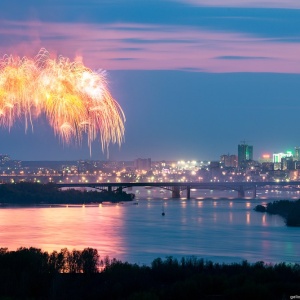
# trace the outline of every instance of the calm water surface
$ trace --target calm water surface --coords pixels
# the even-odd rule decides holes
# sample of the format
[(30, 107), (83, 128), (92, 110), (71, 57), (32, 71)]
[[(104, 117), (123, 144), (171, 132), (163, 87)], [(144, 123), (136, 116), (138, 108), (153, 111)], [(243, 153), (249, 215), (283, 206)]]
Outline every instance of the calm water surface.
[[(0, 208), (0, 247), (8, 247), (10, 251), (22, 247), (37, 247), (47, 251), (59, 250), (65, 247), (71, 250), (75, 248), (81, 250), (86, 247), (97, 248), (101, 256), (109, 255), (109, 257), (140, 264), (150, 264), (152, 260), (158, 257), (164, 258), (171, 255), (178, 258), (189, 256), (194, 256), (219, 262), (240, 262), (245, 259), (251, 262), (261, 261), (268, 262), (300, 262), (299, 256), (300, 250), (300, 228), (290, 228), (285, 226), (283, 219), (279, 216), (273, 216), (252, 211), (256, 205), (272, 201), (272, 199), (267, 200), (211, 199), (171, 200), (142, 197), (137, 206), (132, 203), (118, 204), (105, 204), (98, 206), (78, 206), (14, 208)], [(161, 216), (163, 206), (166, 216)]]

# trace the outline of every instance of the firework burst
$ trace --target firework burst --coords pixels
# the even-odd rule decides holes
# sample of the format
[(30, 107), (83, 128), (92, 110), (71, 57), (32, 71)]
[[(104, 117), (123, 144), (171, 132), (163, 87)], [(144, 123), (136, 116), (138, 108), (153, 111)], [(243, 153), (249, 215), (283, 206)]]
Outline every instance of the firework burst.
[(103, 152), (108, 149), (109, 143), (116, 143), (120, 145), (123, 141), (125, 116), (120, 106), (109, 92), (104, 72), (95, 72), (78, 62), (73, 62), (61, 55), (56, 59), (51, 59), (49, 53), (42, 48), (34, 59), (16, 57), (5, 55), (0, 61), (0, 126), (10, 129), (16, 121), (21, 119), (25, 121), (25, 131), (29, 124), (33, 127), (33, 118), (38, 118), (41, 114), (45, 115), (54, 131), (64, 143), (82, 143), (83, 134), (87, 134), (89, 147), (99, 136)]

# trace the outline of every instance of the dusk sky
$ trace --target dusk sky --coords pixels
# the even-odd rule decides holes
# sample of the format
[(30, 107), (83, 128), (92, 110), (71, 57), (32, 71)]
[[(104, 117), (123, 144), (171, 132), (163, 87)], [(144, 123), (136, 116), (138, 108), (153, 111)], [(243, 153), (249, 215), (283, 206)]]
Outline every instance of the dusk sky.
[[(254, 146), (254, 159), (259, 158), (263, 153), (284, 152), (300, 145), (300, 0), (294, 0), (139, 0), (0, 0), (0, 58), (5, 54), (34, 57), (42, 46), (55, 55), (62, 55), (74, 60), (82, 60), (85, 65), (93, 70), (107, 70), (110, 91), (123, 109), (126, 116), (125, 131), (125, 141), (120, 148), (114, 144), (110, 148), (110, 160), (132, 160), (140, 157), (155, 160), (216, 160), (223, 154), (237, 154), (237, 146), (242, 140)], [(48, 160), (107, 159), (107, 154), (102, 152), (100, 142), (93, 143), (91, 158), (86, 142), (79, 146), (64, 146), (54, 134), (46, 120), (40, 119), (34, 123), (34, 132), (24, 130), (24, 122), (19, 122), (8, 132), (8, 128), (0, 128), (0, 153), (10, 155), (13, 159), (30, 160)]]

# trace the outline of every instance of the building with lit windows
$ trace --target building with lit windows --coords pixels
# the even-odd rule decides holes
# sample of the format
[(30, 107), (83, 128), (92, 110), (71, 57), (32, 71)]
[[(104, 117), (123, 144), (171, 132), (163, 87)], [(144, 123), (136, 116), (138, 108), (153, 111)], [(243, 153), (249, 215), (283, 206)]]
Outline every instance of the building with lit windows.
[(247, 162), (252, 161), (253, 159), (253, 147), (252, 145), (248, 145), (244, 143), (238, 145), (238, 166), (242, 168), (246, 166)]
[(274, 153), (273, 156), (274, 169), (277, 170), (281, 170), (294, 169), (292, 166), (293, 156), (291, 151), (287, 151), (286, 153)]
[(288, 157), (293, 157), (292, 152), (290, 151), (285, 152), (287, 153), (274, 153), (273, 156), (273, 162), (276, 163), (281, 163), (282, 159)]
[(295, 161), (299, 161), (300, 159), (300, 147), (295, 147), (295, 152), (294, 159)]
[(231, 155), (227, 154), (229, 155), (222, 155), (220, 158), (221, 164), (225, 167), (229, 167), (236, 168), (238, 164), (238, 159), (237, 155)]

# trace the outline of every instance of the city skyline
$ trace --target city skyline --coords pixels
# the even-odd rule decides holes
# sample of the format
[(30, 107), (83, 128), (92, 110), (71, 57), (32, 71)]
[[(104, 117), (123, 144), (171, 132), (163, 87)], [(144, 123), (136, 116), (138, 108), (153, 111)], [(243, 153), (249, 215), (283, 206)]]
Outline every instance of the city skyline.
[[(2, 1), (0, 8), (1, 31), (0, 56), (7, 54), (34, 56), (42, 46), (57, 54), (80, 60), (93, 70), (102, 68), (107, 70), (110, 90), (124, 110), (127, 120), (125, 124), (125, 140), (120, 149), (116, 145), (109, 148), (109, 160), (132, 160), (139, 157), (150, 157), (155, 160), (170, 159), (174, 160), (191, 159), (215, 160), (225, 153), (237, 154), (237, 146), (243, 139), (255, 147), (253, 155), (256, 160), (264, 153), (281, 152), (299, 146), (300, 140), (297, 134), (297, 120), (300, 107), (300, 58), (298, 54), (300, 49), (300, 4), (296, 1), (267, 1), (263, 4), (254, 0), (242, 4), (237, 1), (145, 1), (141, 2), (116, 0), (112, 1), (38, 1), (32, 0), (25, 3)], [(68, 146), (61, 143), (43, 118), (35, 124), (34, 131), (25, 133), (21, 121), (8, 132), (7, 128), (0, 127), (0, 153), (7, 153), (16, 159), (27, 160), (50, 160), (107, 159), (107, 153), (102, 153), (100, 142), (93, 143), (91, 157), (85, 142), (77, 146)]]
[[(143, 161), (143, 164), (145, 161), (168, 162), (176, 162), (180, 163), (185, 162), (214, 162), (218, 161), (224, 163), (226, 159), (232, 164), (231, 158), (234, 162), (233, 165), (241, 165), (242, 162), (250, 161), (259, 162), (271, 162), (276, 163), (280, 162), (282, 158), (289, 157), (296, 161), (299, 161), (299, 155), (300, 147), (296, 147), (283, 150), (276, 152), (264, 152), (261, 156), (257, 157), (253, 157), (253, 145), (246, 144), (246, 141), (241, 141), (241, 143), (237, 145), (237, 151), (232, 153), (224, 151), (221, 153), (220, 151), (219, 157), (215, 159), (203, 159), (200, 157), (189, 157), (185, 159), (180, 159), (160, 158), (152, 159), (151, 155), (147, 157), (143, 156), (136, 157), (132, 159), (118, 160), (113, 160), (108, 158), (101, 160), (93, 159), (90, 157), (86, 159), (79, 159), (53, 160), (49, 159), (45, 160), (24, 160), (22, 161), (43, 162), (78, 161), (88, 161), (117, 162), (134, 162)], [(21, 161), (23, 160), (17, 157), (12, 157), (10, 153), (0, 153), (0, 161), (6, 159), (16, 161)]]

